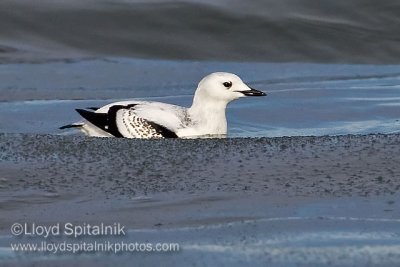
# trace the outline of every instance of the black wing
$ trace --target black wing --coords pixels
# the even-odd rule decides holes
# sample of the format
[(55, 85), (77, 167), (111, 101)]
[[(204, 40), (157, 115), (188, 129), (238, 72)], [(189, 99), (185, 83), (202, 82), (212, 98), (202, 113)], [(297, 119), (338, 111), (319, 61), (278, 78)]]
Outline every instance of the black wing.
[[(131, 104), (129, 105), (115, 105), (110, 107), (107, 113), (98, 113), (82, 109), (76, 109), (77, 112), (85, 119), (97, 127), (107, 132), (116, 137), (125, 137), (121, 133), (118, 128), (116, 117), (118, 112), (122, 109), (128, 110), (132, 108), (137, 104)], [(144, 122), (162, 137), (167, 138), (177, 138), (178, 136), (172, 131), (163, 126), (153, 122), (140, 118)]]

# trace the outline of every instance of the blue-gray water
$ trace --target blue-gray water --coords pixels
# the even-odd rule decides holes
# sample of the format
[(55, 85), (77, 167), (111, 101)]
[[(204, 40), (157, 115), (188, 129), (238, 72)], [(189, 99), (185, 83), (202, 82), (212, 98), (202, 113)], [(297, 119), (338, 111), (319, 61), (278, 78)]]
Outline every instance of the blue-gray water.
[(41, 62), (46, 59), (55, 59), (86, 56), (122, 56), (158, 59), (257, 61), (262, 62), (289, 62), (384, 63), (397, 64), (400, 60), (400, 3), (395, 0), (376, 1), (372, 0), (335, 1), (325, 0), (314, 1), (306, 0), (255, 0), (251, 1), (227, 0), (185, 0), (181, 1), (161, 0), (67, 0), (44, 0), (40, 1), (20, 0), (1, 0), (0, 5), (0, 61), (6, 62), (25, 61)]
[[(399, 248), (398, 189), (396, 176), (398, 135), (384, 135), (305, 138), (203, 140), (200, 150), (198, 140), (154, 142), (84, 138), (67, 136), (2, 134), (7, 133), (36, 133), (69, 135), (77, 132), (57, 130), (59, 126), (80, 120), (74, 109), (101, 105), (121, 99), (138, 98), (189, 106), (198, 81), (210, 72), (225, 71), (236, 73), (253, 87), (268, 92), (268, 97), (241, 99), (230, 104), (228, 112), (229, 137), (360, 134), (400, 132), (400, 2), (393, 0), (312, 1), (308, 0), (179, 0), (0, 0), (0, 134), (3, 138), (0, 166), (0, 266), (62, 266), (66, 265), (95, 266), (151, 265), (162, 263), (166, 266), (244, 266), (265, 266), (266, 262), (275, 266), (399, 266)], [(70, 255), (18, 254), (10, 250), (9, 243), (19, 239), (8, 236), (9, 226), (16, 221), (54, 222), (59, 220), (98, 221), (102, 220), (127, 221), (130, 229), (129, 241), (172, 241), (181, 243), (182, 251), (176, 254), (110, 254)]]

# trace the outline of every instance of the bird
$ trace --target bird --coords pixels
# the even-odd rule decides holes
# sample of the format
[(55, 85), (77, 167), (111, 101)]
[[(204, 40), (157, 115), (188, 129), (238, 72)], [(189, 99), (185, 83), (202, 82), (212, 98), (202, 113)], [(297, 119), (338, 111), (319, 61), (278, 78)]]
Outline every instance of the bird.
[(76, 109), (84, 121), (63, 126), (59, 129), (74, 128), (78, 128), (88, 136), (103, 137), (136, 138), (142, 138), (146, 139), (155, 138), (195, 138), (205, 136), (226, 136), (227, 130), (226, 107), (232, 101), (243, 97), (252, 96), (266, 96), (267, 94), (262, 91), (257, 90), (250, 87), (243, 82), (241, 78), (234, 74), (225, 72), (214, 72), (204, 77), (199, 83), (194, 95), (192, 104), (189, 108), (165, 103), (148, 101), (130, 100), (111, 103), (101, 107), (91, 107), (84, 109)]

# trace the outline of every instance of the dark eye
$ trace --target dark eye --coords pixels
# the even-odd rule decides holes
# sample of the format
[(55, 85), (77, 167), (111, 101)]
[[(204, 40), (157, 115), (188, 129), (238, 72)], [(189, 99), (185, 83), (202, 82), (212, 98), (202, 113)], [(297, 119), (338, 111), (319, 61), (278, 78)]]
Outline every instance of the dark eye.
[(230, 82), (224, 82), (223, 84), (226, 88), (230, 88), (232, 86), (232, 82), (228, 81)]

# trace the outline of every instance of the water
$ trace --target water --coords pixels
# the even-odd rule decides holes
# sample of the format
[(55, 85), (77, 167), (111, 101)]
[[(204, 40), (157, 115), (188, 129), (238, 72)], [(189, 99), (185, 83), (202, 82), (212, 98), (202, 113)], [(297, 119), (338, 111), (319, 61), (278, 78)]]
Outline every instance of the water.
[(270, 62), (371, 63), (399, 64), (400, 56), (399, 34), (400, 30), (400, 3), (395, 0), (310, 1), (306, 0), (255, 0), (250, 2), (235, 0), (185, 0), (181, 1), (161, 0), (44, 0), (40, 1), (20, 0), (1, 0), (0, 5), (0, 61), (8, 62), (23, 61), (41, 62), (46, 59), (96, 56), (122, 56), (157, 59), (186, 60), (217, 60)]
[[(226, 208), (221, 210), (215, 207), (222, 205), (215, 199), (202, 197), (200, 203), (210, 201), (213, 207), (200, 221), (203, 225), (190, 224), (183, 226), (171, 224), (166, 227), (152, 229), (151, 225), (138, 229), (126, 229), (126, 235), (113, 235), (97, 236), (83, 235), (79, 238), (63, 235), (64, 222), (59, 222), (60, 235), (46, 237), (40, 236), (21, 236), (17, 238), (10, 235), (0, 235), (0, 259), (9, 267), (16, 262), (20, 264), (38, 262), (42, 266), (51, 266), (55, 263), (67, 265), (72, 262), (97, 264), (101, 262), (103, 266), (115, 265), (120, 266), (130, 265), (133, 256), (138, 265), (147, 266), (162, 261), (165, 266), (200, 264), (206, 266), (265, 266), (265, 261), (274, 266), (397, 266), (400, 259), (399, 226), (399, 219), (384, 210), (387, 205), (380, 197), (368, 200), (364, 198), (319, 199), (316, 203), (305, 203), (300, 200), (284, 202), (285, 205), (272, 204), (264, 199), (263, 205), (252, 204), (252, 208), (246, 207), (246, 213), (254, 213), (250, 217), (234, 217)], [(127, 244), (134, 243), (142, 244), (171, 243), (179, 245), (179, 251), (159, 252), (148, 252), (127, 250), (114, 254), (112, 248), (102, 249), (95, 253), (84, 251), (75, 254), (62, 247), (64, 243), (78, 247), (83, 241), (87, 244), (104, 243), (118, 244), (123, 243)], [(186, 209), (196, 213), (191, 215), (189, 222), (193, 223), (199, 212), (198, 202), (185, 199), (184, 204), (175, 200), (170, 203), (149, 198), (147, 204), (160, 205), (164, 212), (174, 207), (175, 212), (180, 211), (176, 206), (188, 205)], [(18, 252), (13, 251), (10, 244), (19, 244), (35, 244), (39, 249), (45, 242), (47, 250), (34, 253)], [(241, 206), (247, 200), (237, 199), (233, 196), (225, 200), (233, 207)], [(276, 214), (271, 217), (265, 217), (266, 213)], [(390, 196), (392, 200), (397, 202), (398, 197)], [(50, 222), (47, 227), (56, 225)], [(84, 223), (73, 223), (78, 226)], [(58, 245), (58, 251), (53, 247)], [(150, 210), (152, 205), (147, 206)]]
[(164, 102), (186, 106), (190, 106), (193, 93), (199, 80), (208, 73), (222, 70), (238, 73), (250, 86), (268, 92), (266, 97), (240, 99), (230, 104), (227, 112), (230, 137), (318, 135), (385, 133), (399, 132), (400, 128), (400, 67), (396, 65), (354, 65), (332, 64), (280, 63), (237, 63), (143, 60), (113, 58), (106, 60), (87, 60), (70, 63), (61, 62), (36, 64), (18, 64), (0, 65), (1, 92), (0, 105), (0, 132), (7, 132), (66, 134), (73, 133), (58, 130), (59, 126), (80, 120), (79, 116), (73, 109), (102, 105), (122, 99), (137, 98)]
[[(267, 97), (240, 99), (230, 104), (227, 112), (229, 137), (242, 137), (392, 133), (400, 131), (400, 2), (393, 0), (312, 1), (306, 0), (183, 0), (179, 1), (163, 0), (0, 0), (0, 133), (35, 133), (59, 135), (79, 134), (73, 130), (60, 131), (58, 127), (81, 119), (74, 109), (97, 106), (124, 99), (136, 98), (189, 106), (199, 79), (214, 71), (236, 72), (250, 86), (268, 93)], [(59, 142), (49, 135), (15, 143), (26, 150), (13, 149), (11, 154), (27, 151), (30, 156), (16, 159), (6, 157), (1, 167), (2, 212), (15, 219), (28, 218), (50, 223), (60, 220), (129, 220), (132, 228), (126, 241), (179, 242), (183, 252), (168, 254), (136, 253), (134, 261), (143, 266), (161, 262), (167, 266), (191, 265), (265, 266), (266, 261), (275, 266), (363, 266), (368, 265), (397, 266), (400, 261), (399, 242), (398, 196), (392, 184), (396, 162), (382, 155), (393, 150), (388, 141), (380, 136), (372, 139), (383, 145), (370, 148), (349, 138), (350, 149), (327, 142), (326, 151), (318, 146), (305, 147), (301, 152), (282, 150), (273, 157), (264, 152), (246, 149), (245, 141), (255, 147), (259, 142), (242, 140), (237, 147), (240, 153), (230, 158), (225, 152), (200, 165), (195, 162), (209, 157), (204, 151), (177, 164), (183, 150), (173, 146), (174, 153), (158, 157), (164, 164), (144, 155), (153, 155), (147, 144), (135, 144), (134, 151), (124, 149), (109, 153), (118, 143), (100, 147), (101, 140), (92, 139), (75, 142)], [(82, 255), (18, 254), (10, 250), (9, 243), (19, 240), (8, 235), (8, 218), (0, 227), (7, 235), (0, 235), (0, 260), (2, 264), (87, 265), (132, 265), (132, 254), (94, 254)], [(168, 191), (181, 186), (182, 199), (176, 192), (171, 193), (172, 201), (162, 197), (156, 202), (148, 195), (142, 204), (124, 196), (125, 192), (148, 189)], [(254, 163), (252, 154), (264, 156), (265, 169)], [(39, 196), (30, 193), (37, 188), (56, 191)], [(287, 188), (306, 196), (307, 200), (287, 195)], [(8, 146), (21, 136), (4, 137)], [(210, 198), (206, 191), (221, 190), (225, 189)], [(385, 195), (383, 199), (370, 197), (372, 193)], [(313, 185), (326, 191), (320, 196)], [(143, 166), (145, 173), (137, 171), (138, 163)], [(366, 186), (353, 187), (353, 180)], [(188, 174), (178, 172), (187, 165)], [(222, 191), (232, 192), (225, 200)], [(371, 160), (369, 150), (377, 153)], [(51, 161), (42, 160), (50, 153)], [(243, 192), (243, 197), (235, 196), (236, 192)], [(43, 148), (36, 151), (34, 143)], [(320, 152), (329, 156), (319, 158)], [(261, 198), (255, 192), (264, 192)], [(362, 198), (353, 197), (362, 193)]]

